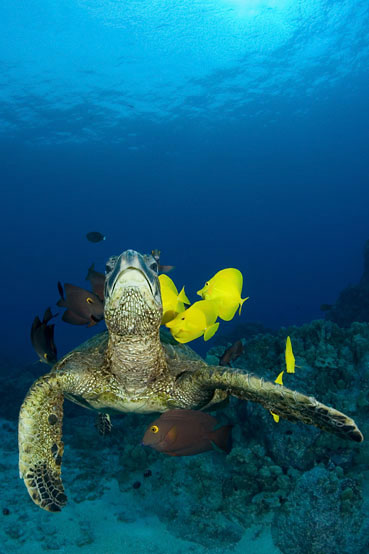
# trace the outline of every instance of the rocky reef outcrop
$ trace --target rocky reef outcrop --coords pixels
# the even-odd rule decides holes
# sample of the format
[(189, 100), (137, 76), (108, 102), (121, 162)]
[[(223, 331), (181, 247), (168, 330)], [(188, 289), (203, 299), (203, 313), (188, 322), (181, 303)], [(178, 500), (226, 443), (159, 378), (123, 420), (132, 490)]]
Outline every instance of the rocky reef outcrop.
[(347, 327), (354, 322), (369, 322), (369, 239), (364, 246), (364, 268), (362, 276), (358, 284), (345, 288), (339, 295), (335, 304), (331, 305), (327, 304), (323, 304), (321, 308), (325, 313), (325, 318), (338, 324), (343, 327)]

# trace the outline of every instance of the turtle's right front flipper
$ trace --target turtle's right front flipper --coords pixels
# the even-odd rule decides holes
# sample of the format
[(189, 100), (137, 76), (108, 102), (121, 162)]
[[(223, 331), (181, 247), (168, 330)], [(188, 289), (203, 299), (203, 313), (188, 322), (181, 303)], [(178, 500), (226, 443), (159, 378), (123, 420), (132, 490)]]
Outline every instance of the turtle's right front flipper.
[(176, 381), (177, 407), (193, 406), (197, 409), (204, 407), (209, 401), (209, 392), (219, 390), (224, 391), (237, 398), (258, 403), (268, 410), (292, 422), (300, 422), (312, 425), (345, 439), (362, 442), (364, 437), (353, 419), (341, 412), (320, 402), (313, 397), (294, 391), (275, 383), (266, 381), (254, 375), (245, 373), (241, 370), (226, 368), (222, 366), (207, 366), (203, 363), (193, 361), (192, 366), (199, 368), (192, 372), (183, 372)]
[(32, 500), (43, 509), (52, 512), (60, 511), (67, 501), (61, 478), (61, 465), (64, 446), (62, 440), (63, 403), (64, 397), (61, 385), (62, 373), (49, 373), (38, 379), (31, 387), (23, 403), (20, 411), (18, 432), (19, 448), (19, 462), (20, 476), (24, 481)]

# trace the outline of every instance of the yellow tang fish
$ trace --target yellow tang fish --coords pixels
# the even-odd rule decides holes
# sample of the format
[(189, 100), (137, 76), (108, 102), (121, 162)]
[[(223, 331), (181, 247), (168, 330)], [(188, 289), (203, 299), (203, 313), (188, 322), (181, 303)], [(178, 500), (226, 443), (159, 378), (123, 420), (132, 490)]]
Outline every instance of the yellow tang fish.
[(286, 368), (288, 373), (294, 373), (295, 371), (295, 358), (292, 350), (292, 346), (291, 341), (289, 336), (288, 336), (286, 341), (285, 358), (286, 364)]
[(216, 302), (207, 300), (202, 300), (195, 303), (183, 312), (178, 314), (176, 318), (165, 324), (170, 330), (174, 338), (181, 343), (186, 343), (195, 339), (203, 335), (205, 341), (209, 340), (215, 333), (219, 326), (219, 322), (215, 323), (218, 315)]
[[(283, 377), (284, 371), (281, 371), (275, 380), (275, 383), (282, 385), (283, 385)], [(272, 414), (274, 421), (278, 423), (280, 418), (280, 416), (279, 415), (274, 413), (271, 411), (270, 413)]]
[(163, 314), (161, 323), (165, 324), (176, 317), (177, 315), (185, 310), (184, 304), (191, 304), (184, 291), (184, 286), (179, 294), (173, 281), (165, 274), (162, 274), (158, 276), (161, 291), (163, 310)]
[[(286, 369), (288, 373), (295, 373), (295, 358), (293, 354), (291, 341), (288, 335), (286, 342), (285, 355)], [(275, 383), (283, 385), (283, 377), (284, 371), (281, 371), (275, 380)], [(279, 422), (279, 416), (271, 411), (273, 417), (275, 422)]]
[(196, 292), (205, 300), (214, 300), (218, 306), (218, 313), (220, 318), (226, 321), (230, 321), (234, 316), (239, 306), (239, 314), (241, 314), (241, 310), (243, 303), (249, 298), (242, 299), (241, 294), (243, 282), (243, 277), (240, 271), (234, 268), (227, 268), (216, 273), (205, 285), (202, 289)]

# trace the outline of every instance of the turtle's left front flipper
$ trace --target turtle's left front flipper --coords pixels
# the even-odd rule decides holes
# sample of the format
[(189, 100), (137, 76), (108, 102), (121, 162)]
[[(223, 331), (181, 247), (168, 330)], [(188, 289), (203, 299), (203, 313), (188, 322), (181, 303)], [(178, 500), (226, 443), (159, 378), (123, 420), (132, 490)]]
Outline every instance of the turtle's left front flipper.
[(185, 372), (178, 379), (176, 383), (176, 393), (179, 400), (183, 399), (187, 405), (200, 406), (205, 403), (210, 391), (225, 390), (231, 395), (241, 399), (257, 402), (270, 411), (286, 419), (294, 422), (298, 421), (313, 425), (343, 438), (359, 442), (363, 441), (363, 436), (353, 419), (338, 411), (317, 401), (314, 397), (308, 396), (280, 385), (266, 381), (253, 375), (237, 370), (226, 369), (220, 366), (206, 366), (206, 364), (199, 364), (199, 368), (192, 372)]
[(18, 437), (19, 445), (19, 461), (20, 477), (24, 479), (25, 484), (33, 501), (42, 508), (51, 512), (59, 512), (67, 501), (61, 478), (61, 465), (64, 446), (62, 440), (63, 403), (64, 397), (61, 382), (64, 374), (56, 372), (51, 372), (37, 380), (30, 389), (21, 407), (19, 419)]

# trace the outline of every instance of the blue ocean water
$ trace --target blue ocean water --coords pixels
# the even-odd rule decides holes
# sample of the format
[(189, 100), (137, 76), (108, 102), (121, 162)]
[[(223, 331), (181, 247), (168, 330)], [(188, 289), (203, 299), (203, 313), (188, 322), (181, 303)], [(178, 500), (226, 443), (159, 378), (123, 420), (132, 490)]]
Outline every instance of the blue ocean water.
[[(320, 304), (333, 304), (342, 290), (359, 282), (363, 269), (363, 247), (369, 236), (369, 6), (365, 0), (162, 0), (119, 2), (112, 0), (3, 0), (0, 4), (0, 151), (2, 266), (3, 429), (11, 492), (2, 502), (12, 512), (3, 518), (4, 552), (39, 552), (56, 547), (64, 552), (164, 552), (225, 552), (229, 550), (272, 553), (318, 553), (320, 547), (287, 547), (281, 538), (272, 540), (264, 531), (283, 506), (270, 506), (262, 515), (267, 520), (248, 536), (247, 514), (236, 516), (245, 534), (231, 533), (226, 525), (218, 546), (204, 539), (213, 532), (192, 524), (186, 512), (187, 533), (178, 526), (172, 536), (170, 520), (182, 520), (180, 510), (162, 519), (145, 497), (132, 499), (132, 517), (121, 516), (106, 523), (107, 534), (91, 531), (108, 511), (121, 513), (119, 495), (129, 495), (118, 473), (128, 460), (117, 459), (124, 447), (119, 441), (127, 424), (117, 422), (118, 437), (100, 447), (93, 429), (83, 423), (89, 412), (70, 412), (88, 438), (81, 445), (80, 460), (91, 449), (95, 450), (89, 487), (102, 493), (95, 498), (79, 493), (78, 462), (73, 465), (72, 452), (63, 465), (69, 491), (73, 490), (61, 521), (33, 506), (20, 480), (12, 485), (17, 469), (15, 428), (17, 411), (30, 383), (48, 368), (38, 363), (29, 338), (32, 320), (49, 306), (59, 315), (54, 332), (59, 357), (105, 327), (103, 323), (88, 329), (61, 322), (57, 281), (86, 287), (85, 275), (92, 262), (103, 272), (107, 258), (129, 248), (145, 253), (159, 247), (163, 263), (176, 266), (171, 275), (178, 287), (185, 286), (192, 303), (206, 280), (223, 267), (237, 267), (244, 275), (244, 293), (251, 298), (231, 323), (225, 322), (209, 344), (198, 338), (191, 346), (202, 355), (237, 330), (237, 324), (258, 324), (278, 334), (283, 327), (307, 325), (324, 317)], [(187, 506), (211, 503), (209, 490), (225, 462), (215, 461), (205, 480), (205, 492), (191, 497), (190, 476), (196, 477), (196, 457), (169, 468), (158, 455), (152, 462), (159, 473), (164, 466), (175, 482), (178, 471), (184, 471), (189, 481), (177, 500)], [(316, 487), (316, 477), (303, 474), (329, 461), (314, 444), (309, 467), (296, 467), (307, 486)], [(358, 544), (325, 547), (324, 554), (367, 553), (369, 541)], [(365, 454), (341, 465), (345, 472), (365, 476)], [(286, 472), (286, 465), (272, 456), (273, 448), (263, 443), (268, 422), (259, 433), (265, 456)], [(31, 528), (17, 534), (25, 513), (39, 530), (30, 551)], [(324, 390), (302, 378), (296, 385), (323, 400)], [(364, 397), (360, 418), (364, 419), (368, 386), (365, 371), (362, 382), (352, 385)], [(107, 239), (97, 244), (86, 241), (88, 231), (101, 231)], [(106, 458), (117, 456), (112, 468), (95, 455), (101, 447)], [(356, 411), (348, 402), (335, 406), (354, 418)], [(98, 482), (105, 470), (111, 478), (103, 493)], [(246, 452), (248, 436), (240, 434), (238, 447)], [(66, 423), (66, 440), (73, 443), (73, 425)], [(238, 513), (237, 494), (226, 514)], [(139, 416), (128, 416), (129, 426), (140, 426)], [(366, 336), (364, 331), (341, 337), (343, 343), (353, 336)], [(338, 441), (334, 446), (339, 453), (348, 443)], [(158, 529), (157, 535), (145, 535), (145, 528)], [(228, 500), (212, 508), (218, 515)], [(165, 493), (153, 486), (152, 497)], [(166, 483), (165, 494), (177, 494)], [(43, 540), (51, 532), (55, 543)], [(160, 518), (153, 523), (144, 517)]]

